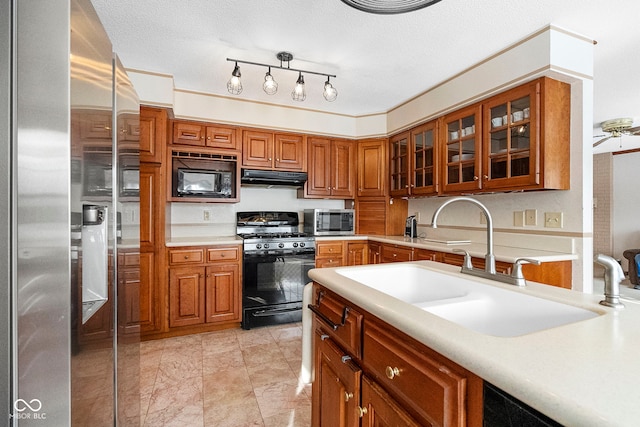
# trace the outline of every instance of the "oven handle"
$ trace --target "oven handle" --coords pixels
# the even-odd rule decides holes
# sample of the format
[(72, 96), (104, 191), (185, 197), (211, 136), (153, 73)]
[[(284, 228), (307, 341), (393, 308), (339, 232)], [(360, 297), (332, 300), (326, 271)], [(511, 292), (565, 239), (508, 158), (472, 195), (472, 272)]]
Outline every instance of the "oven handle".
[(296, 311), (298, 311), (302, 309), (302, 307), (292, 307), (288, 308), (273, 309), (265, 310), (261, 310), (253, 312), (250, 314), (254, 317), (264, 317), (275, 316), (279, 314)]
[(308, 308), (315, 314), (324, 322), (334, 331), (335, 331), (340, 327), (345, 325), (348, 312), (350, 308), (345, 306), (343, 312), (341, 322), (342, 323), (338, 324), (334, 323), (330, 318), (320, 311), (319, 305), (308, 304)]

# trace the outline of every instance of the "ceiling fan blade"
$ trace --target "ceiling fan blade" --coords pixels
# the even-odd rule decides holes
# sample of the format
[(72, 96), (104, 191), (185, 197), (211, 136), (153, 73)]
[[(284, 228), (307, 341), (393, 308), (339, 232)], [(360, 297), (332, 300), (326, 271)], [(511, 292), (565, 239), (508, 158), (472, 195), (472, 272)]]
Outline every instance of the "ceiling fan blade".
[(629, 135), (636, 135), (640, 134), (640, 126), (635, 127), (631, 128), (626, 131)]
[(611, 138), (612, 138), (612, 136), (608, 136), (608, 137), (602, 139), (598, 141), (593, 144), (593, 148), (597, 147), (598, 146), (606, 141)]

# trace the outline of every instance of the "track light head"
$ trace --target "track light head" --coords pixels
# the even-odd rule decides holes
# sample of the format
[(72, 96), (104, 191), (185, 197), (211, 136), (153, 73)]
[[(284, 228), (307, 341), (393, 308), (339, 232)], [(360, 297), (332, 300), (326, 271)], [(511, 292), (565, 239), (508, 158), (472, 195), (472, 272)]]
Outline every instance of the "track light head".
[(304, 101), (306, 98), (306, 92), (305, 87), (304, 78), (301, 72), (299, 72), (299, 76), (296, 82), (296, 84), (293, 91), (291, 95), (293, 100), (298, 101)]
[(228, 92), (235, 95), (239, 95), (243, 89), (242, 84), (240, 79), (241, 75), (240, 69), (236, 61), (232, 75), (232, 76), (228, 82), (227, 85)]
[(271, 95), (275, 94), (277, 92), (278, 86), (277, 82), (274, 80), (272, 75), (271, 74), (271, 67), (269, 67), (268, 71), (265, 75), (265, 77), (263, 85), (263, 89), (266, 94)]
[(336, 100), (338, 93), (337, 91), (330, 82), (330, 78), (331, 77), (327, 76), (327, 80), (324, 85), (323, 95), (325, 99), (329, 102), (332, 102)]

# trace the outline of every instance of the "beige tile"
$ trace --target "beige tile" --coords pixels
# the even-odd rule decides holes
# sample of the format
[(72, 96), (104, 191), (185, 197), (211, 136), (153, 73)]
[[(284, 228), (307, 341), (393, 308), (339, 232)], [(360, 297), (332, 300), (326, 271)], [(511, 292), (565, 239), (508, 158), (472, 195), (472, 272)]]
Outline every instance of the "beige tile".
[(159, 366), (156, 381), (156, 387), (158, 382), (167, 383), (181, 382), (188, 378), (201, 378), (202, 374), (202, 355), (177, 355), (163, 355), (163, 359)]
[(293, 326), (291, 327), (286, 327), (274, 328), (269, 331), (276, 342), (279, 344), (286, 342), (300, 342), (302, 335), (302, 328), (298, 326)]
[(254, 390), (262, 416), (266, 418), (291, 411), (300, 407), (310, 406), (310, 400), (302, 388), (299, 387), (297, 383), (276, 383), (253, 388)]
[(160, 387), (156, 387), (151, 395), (149, 402), (149, 406), (147, 416), (152, 413), (162, 411), (168, 408), (192, 405), (203, 405), (203, 393), (202, 378), (191, 378), (181, 383), (175, 383), (170, 385), (164, 384)]
[(235, 349), (224, 351), (226, 352), (212, 353), (208, 353), (203, 356), (203, 374), (205, 375), (222, 371), (226, 371), (246, 367), (242, 353), (236, 345)]
[(268, 344), (274, 344), (275, 342), (272, 336), (266, 328), (259, 328), (255, 329), (252, 329), (248, 331), (242, 330), (237, 330), (237, 338), (241, 349), (243, 350), (249, 347)]
[(235, 329), (222, 331), (203, 334), (201, 338), (202, 342), (201, 342), (203, 353), (204, 355), (225, 352), (232, 350), (239, 350), (239, 345)]
[(264, 427), (307, 427), (311, 426), (311, 405), (303, 404), (293, 409), (285, 411), (285, 412), (267, 417), (264, 418)]
[(203, 376), (203, 396), (205, 405), (222, 406), (234, 404), (238, 405), (249, 400), (256, 401), (251, 382), (245, 368), (234, 371), (230, 371), (226, 373), (217, 373)]
[(244, 358), (244, 361), (247, 366), (266, 365), (283, 361), (284, 357), (283, 353), (275, 342), (268, 343), (258, 346), (247, 347), (242, 350), (242, 354)]
[(265, 364), (247, 366), (247, 371), (251, 380), (253, 387), (263, 386), (269, 384), (278, 383), (297, 384), (297, 377), (286, 362), (287, 361), (279, 360)]
[(204, 411), (201, 403), (193, 403), (191, 404), (175, 405), (166, 407), (160, 410), (147, 414), (143, 426), (148, 427), (200, 427), (204, 426)]
[(254, 398), (253, 401), (235, 405), (231, 405), (211, 407), (205, 407), (204, 425), (208, 427), (263, 427), (264, 425), (261, 413)]

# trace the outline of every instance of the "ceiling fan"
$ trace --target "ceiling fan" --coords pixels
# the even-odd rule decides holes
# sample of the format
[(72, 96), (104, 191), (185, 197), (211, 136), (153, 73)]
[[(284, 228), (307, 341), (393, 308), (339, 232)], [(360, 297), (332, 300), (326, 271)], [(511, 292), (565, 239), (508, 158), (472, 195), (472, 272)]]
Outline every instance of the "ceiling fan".
[[(633, 118), (619, 118), (617, 119), (608, 120), (601, 123), (601, 127), (604, 132), (610, 133), (611, 134), (599, 140), (593, 144), (594, 148), (598, 146), (611, 138), (620, 137), (624, 135), (634, 136), (635, 135), (640, 135), (640, 126), (633, 127)], [(597, 135), (593, 137), (601, 137), (606, 135)]]

